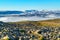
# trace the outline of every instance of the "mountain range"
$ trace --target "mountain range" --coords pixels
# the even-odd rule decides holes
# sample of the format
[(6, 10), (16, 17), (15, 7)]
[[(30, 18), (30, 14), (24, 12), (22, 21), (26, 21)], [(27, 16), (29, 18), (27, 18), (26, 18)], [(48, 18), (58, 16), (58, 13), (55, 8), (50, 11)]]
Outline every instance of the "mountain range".
[(33, 10), (26, 10), (24, 11), (0, 11), (0, 21), (8, 22), (12, 22), (15, 21), (13, 22), (20, 21), (38, 21), (42, 20), (53, 19), (60, 18), (60, 11), (49, 11), (41, 10), (43, 11)]

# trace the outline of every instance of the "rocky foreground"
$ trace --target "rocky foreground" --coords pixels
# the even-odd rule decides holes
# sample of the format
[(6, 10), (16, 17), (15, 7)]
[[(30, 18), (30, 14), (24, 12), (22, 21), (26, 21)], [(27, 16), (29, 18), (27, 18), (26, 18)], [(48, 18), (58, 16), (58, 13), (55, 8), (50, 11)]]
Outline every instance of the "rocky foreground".
[[(60, 40), (60, 26), (55, 26), (55, 24), (54, 23), (55, 23), (58, 23), (59, 24), (57, 21), (55, 21), (52, 23), (53, 21), (51, 22), (52, 21), (49, 21), (50, 23), (47, 24), (47, 21), (43, 23), (41, 20), (41, 22), (39, 21), (40, 22), (36, 21), (28, 21), (30, 22), (26, 21), (24, 22), (12, 22), (8, 23), (0, 22), (0, 40)], [(52, 26), (51, 24), (53, 24)], [(49, 26), (50, 24), (51, 26)], [(42, 26), (42, 24), (43, 24), (43, 25)], [(47, 25), (48, 25), (48, 26), (47, 27)]]

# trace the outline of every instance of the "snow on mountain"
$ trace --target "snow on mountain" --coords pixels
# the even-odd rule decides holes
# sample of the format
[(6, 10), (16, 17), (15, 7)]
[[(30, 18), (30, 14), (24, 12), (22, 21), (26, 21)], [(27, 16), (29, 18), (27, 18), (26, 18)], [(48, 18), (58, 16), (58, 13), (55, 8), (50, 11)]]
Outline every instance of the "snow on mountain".
[(10, 22), (23, 21), (33, 21), (46, 20), (51, 19), (60, 18), (60, 10), (59, 12), (53, 11), (43, 11), (31, 10), (28, 10), (24, 11), (19, 11), (21, 12), (17, 11), (14, 11), (10, 12), (12, 11), (0, 12), (0, 21), (6, 22)]

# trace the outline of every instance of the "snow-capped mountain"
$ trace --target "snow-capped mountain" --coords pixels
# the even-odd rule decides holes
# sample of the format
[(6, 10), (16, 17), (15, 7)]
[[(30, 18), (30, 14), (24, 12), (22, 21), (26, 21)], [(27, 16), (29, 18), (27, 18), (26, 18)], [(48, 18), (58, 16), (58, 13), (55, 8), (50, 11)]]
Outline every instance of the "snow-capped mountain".
[(46, 20), (51, 19), (60, 18), (60, 11), (47, 11), (41, 10), (43, 11), (33, 10), (28, 10), (24, 11), (0, 11), (0, 21), (9, 22), (24, 21), (33, 21)]

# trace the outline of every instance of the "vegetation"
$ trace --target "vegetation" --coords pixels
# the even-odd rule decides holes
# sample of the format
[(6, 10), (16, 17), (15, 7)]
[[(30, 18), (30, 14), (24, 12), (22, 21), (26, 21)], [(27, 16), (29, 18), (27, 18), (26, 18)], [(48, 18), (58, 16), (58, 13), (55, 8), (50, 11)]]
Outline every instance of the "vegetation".
[[(54, 39), (59, 40), (60, 38), (60, 19), (53, 19), (55, 20), (51, 20), (37, 21), (31, 21), (17, 22), (10, 22), (8, 23), (0, 22), (0, 37), (1, 35), (0, 39), (1, 37), (3, 40), (12, 40), (15, 39), (13, 40), (17, 39), (15, 40), (24, 39), (26, 40), (27, 39), (31, 39), (34, 40), (32, 39), (43, 40), (50, 40), (48, 39), (52, 40), (56, 40)], [(6, 35), (7, 35), (7, 36), (6, 37)], [(4, 38), (5, 38), (6, 39), (4, 39)]]
[(58, 26), (59, 28), (60, 24), (60, 19), (51, 19), (53, 20), (49, 20), (39, 21), (30, 21), (18, 22), (10, 22), (10, 24), (14, 24), (18, 26), (20, 24), (31, 24), (36, 26), (40, 26), (38, 27), (43, 26), (49, 26), (54, 27)]

